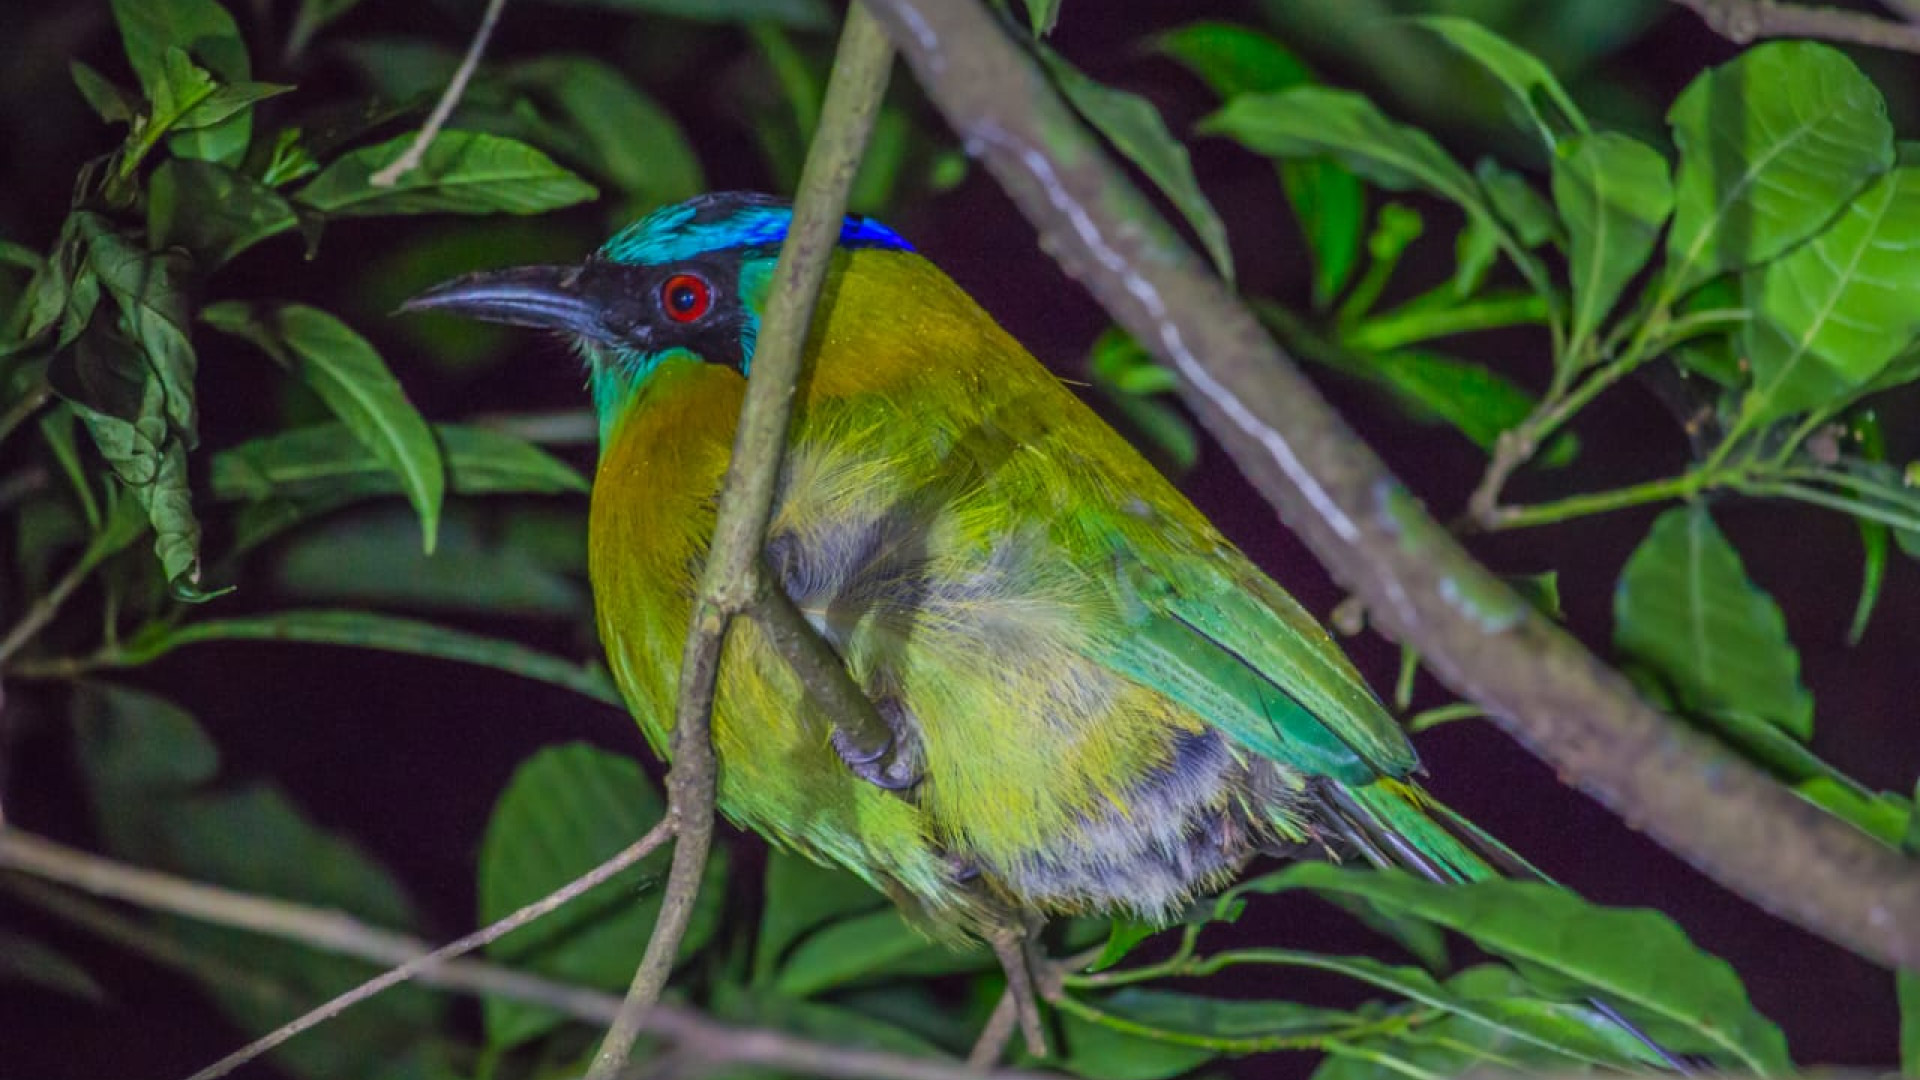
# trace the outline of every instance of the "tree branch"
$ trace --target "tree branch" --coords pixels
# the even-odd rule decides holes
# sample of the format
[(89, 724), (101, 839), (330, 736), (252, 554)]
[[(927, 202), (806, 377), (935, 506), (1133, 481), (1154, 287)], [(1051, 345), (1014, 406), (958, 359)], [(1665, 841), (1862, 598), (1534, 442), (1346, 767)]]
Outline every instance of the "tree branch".
[(1042, 232), (1041, 246), (1090, 289), (1117, 321), (1177, 372), (1186, 402), (1341, 583), (1360, 594), (1394, 637), (1418, 648), (1436, 674), (1579, 787), (1709, 875), (1768, 909), (1883, 964), (1920, 968), (1920, 866), (1809, 804), (1719, 744), (1670, 720), (1638, 697), (1629, 684), (1476, 563), (1386, 470), (1103, 153), (1028, 58), (1008, 39), (981, 4), (934, 0), (868, 0), (949, 122)]
[(763, 584), (759, 569), (812, 311), (842, 227), (847, 197), (889, 77), (893, 48), (864, 7), (857, 3), (849, 9), (823, 107), (821, 126), (812, 141), (770, 292), (683, 659), (672, 744), (675, 760), (668, 779), (670, 812), (678, 834), (666, 894), (646, 952), (627, 997), (588, 1073), (588, 1080), (612, 1080), (622, 1072), (633, 1042), (667, 979), (692, 912), (711, 840), (716, 774), (709, 730), (722, 644), (731, 619), (748, 607)]
[[(433, 951), (418, 939), (365, 925), (332, 911), (235, 892), (123, 864), (12, 829), (0, 829), (0, 868), (27, 875), (8, 887), (45, 911), (194, 975), (205, 963), (115, 911), (40, 882), (50, 881), (151, 909), (292, 941), (332, 954), (380, 964), (402, 965), (353, 992), (357, 994), (406, 969), (394, 982), (410, 978), (444, 989), (540, 1004), (589, 1023), (610, 1023), (621, 1003), (611, 995), (482, 962), (446, 959), (464, 945), (478, 948), (480, 935), (498, 929), (495, 938), (602, 882), (645, 853), (630, 848), (549, 897), (457, 942)], [(666, 1039), (703, 1063), (756, 1065), (847, 1080), (1049, 1080), (1041, 1074), (1014, 1070), (983, 1072), (952, 1062), (835, 1047), (769, 1030), (745, 1029), (719, 1024), (688, 1008), (660, 1004), (645, 1017), (645, 1031)], [(658, 847), (668, 833), (663, 823), (636, 846)], [(211, 1068), (196, 1076), (220, 1076)]]
[[(1863, 13), (1833, 8), (1760, 0), (1670, 0), (1695, 12), (1712, 30), (1736, 44), (1745, 45), (1761, 39), (1787, 37), (1806, 38), (1920, 53), (1920, 25), (1884, 19)], [(1911, 16), (1911, 8), (1903, 4), (1893, 4), (1897, 8)]]
[(467, 51), (446, 88), (413, 140), (401, 156), (369, 177), (369, 184), (376, 188), (392, 187), (409, 172), (420, 165), (428, 148), (443, 128), (461, 99), (480, 62), (503, 9), (505, 0), (489, 0)]

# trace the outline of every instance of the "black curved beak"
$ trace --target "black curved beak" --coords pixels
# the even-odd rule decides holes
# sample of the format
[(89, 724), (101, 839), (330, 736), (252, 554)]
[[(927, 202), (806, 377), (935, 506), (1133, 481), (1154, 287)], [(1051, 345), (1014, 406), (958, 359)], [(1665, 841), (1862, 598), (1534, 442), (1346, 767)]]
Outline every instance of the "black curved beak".
[(469, 274), (435, 286), (401, 304), (401, 312), (443, 311), (485, 321), (558, 331), (604, 343), (613, 344), (603, 320), (602, 305), (587, 296), (581, 288), (582, 267), (575, 266), (528, 266)]

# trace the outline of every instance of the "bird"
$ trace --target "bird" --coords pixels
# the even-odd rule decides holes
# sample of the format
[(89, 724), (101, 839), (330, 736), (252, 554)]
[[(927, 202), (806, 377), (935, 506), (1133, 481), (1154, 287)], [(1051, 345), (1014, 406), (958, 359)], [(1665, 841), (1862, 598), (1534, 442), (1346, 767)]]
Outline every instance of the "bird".
[[(766, 571), (840, 658), (892, 736), (884, 765), (847, 744), (754, 622), (739, 621), (725, 647), (712, 717), (719, 809), (731, 820), (809, 858), (843, 867), (892, 897), (911, 921), (938, 937), (988, 939), (1059, 916), (1101, 912), (1165, 924), (1264, 854), (1354, 857), (1446, 882), (1477, 882), (1526, 865), (1422, 790), (1418, 754), (1354, 665), (1309, 612), (1232, 543), (1141, 454), (905, 238), (875, 219), (846, 216), (813, 320), (765, 548)], [(668, 754), (682, 652), (776, 259), (793, 216), (789, 204), (767, 195), (724, 191), (661, 208), (622, 230), (579, 264), (482, 270), (431, 288), (406, 306), (557, 332), (582, 356), (601, 439), (590, 504), (589, 570), (600, 636), (611, 675), (654, 750)]]

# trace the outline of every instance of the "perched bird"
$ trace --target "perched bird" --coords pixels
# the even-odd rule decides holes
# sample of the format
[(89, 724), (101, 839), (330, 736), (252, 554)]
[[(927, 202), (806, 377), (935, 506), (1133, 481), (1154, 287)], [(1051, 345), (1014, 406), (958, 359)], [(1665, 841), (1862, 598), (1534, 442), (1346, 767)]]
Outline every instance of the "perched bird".
[[(1501, 851), (1416, 788), (1417, 756), (1351, 664), (1318, 623), (941, 271), (879, 222), (847, 218), (816, 315), (765, 555), (777, 582), (832, 646), (894, 734), (888, 768), (850, 751), (753, 624), (737, 623), (724, 654), (713, 721), (720, 810), (740, 824), (872, 882), (935, 933), (985, 936), (1058, 913), (1123, 912), (1162, 921), (1228, 880), (1256, 852), (1328, 849), (1450, 881), (1488, 877)], [(760, 195), (712, 194), (657, 211), (614, 237), (582, 264), (481, 272), (438, 286), (408, 305), (565, 333), (586, 361), (602, 441), (591, 506), (590, 568), (599, 628), (613, 676), (652, 745), (666, 752), (682, 649), (775, 260), (792, 216), (786, 204)]]

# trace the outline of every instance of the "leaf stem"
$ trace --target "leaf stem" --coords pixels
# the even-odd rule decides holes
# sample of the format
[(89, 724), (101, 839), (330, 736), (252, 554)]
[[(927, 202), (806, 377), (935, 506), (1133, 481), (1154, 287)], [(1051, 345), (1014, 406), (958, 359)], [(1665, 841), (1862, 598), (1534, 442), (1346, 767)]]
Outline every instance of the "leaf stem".
[(1573, 496), (1539, 504), (1497, 507), (1487, 516), (1479, 519), (1478, 524), (1489, 531), (1501, 531), (1550, 525), (1582, 517), (1671, 499), (1691, 497), (1714, 482), (1706, 472), (1690, 472), (1681, 475), (1600, 492)]
[(838, 239), (847, 198), (889, 78), (894, 48), (862, 2), (848, 9), (818, 128), (804, 165), (790, 225), (776, 269), (717, 512), (716, 523), (684, 652), (672, 744), (675, 761), (668, 780), (670, 810), (678, 835), (665, 896), (645, 954), (626, 997), (587, 1074), (587, 1080), (612, 1080), (624, 1072), (632, 1046), (665, 984), (692, 913), (712, 834), (716, 769), (709, 731), (722, 645), (731, 618), (749, 608), (757, 589), (766, 587), (758, 572), (812, 312)]

